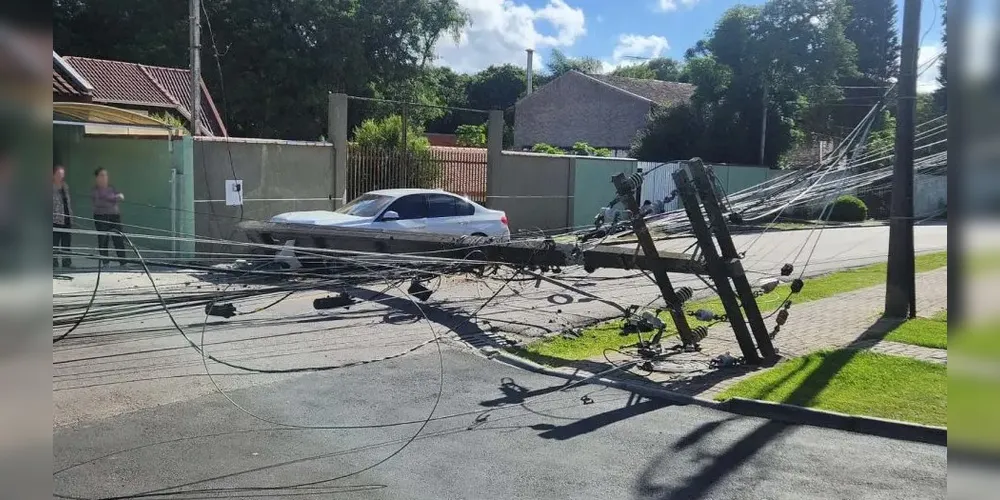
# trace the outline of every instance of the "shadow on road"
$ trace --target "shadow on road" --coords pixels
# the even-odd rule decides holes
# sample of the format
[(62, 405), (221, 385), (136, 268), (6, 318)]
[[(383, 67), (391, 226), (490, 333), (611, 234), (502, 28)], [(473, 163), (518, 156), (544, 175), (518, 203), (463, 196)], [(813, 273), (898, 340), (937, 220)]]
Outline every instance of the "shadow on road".
[(565, 440), (586, 434), (633, 417), (657, 410), (673, 404), (662, 400), (646, 400), (640, 402), (574, 421), (565, 425), (550, 428), (539, 434), (539, 437), (546, 439)]
[[(763, 423), (752, 432), (740, 439), (719, 455), (712, 457), (709, 464), (696, 474), (686, 479), (680, 487), (657, 485), (656, 474), (663, 471), (663, 463), (676, 449), (661, 454), (650, 463), (639, 477), (637, 487), (638, 498), (645, 500), (690, 500), (702, 498), (717, 484), (739, 468), (763, 449), (771, 444), (788, 430), (798, 426), (772, 420)], [(856, 356), (860, 349), (845, 349), (832, 356), (828, 356), (822, 365), (811, 372), (802, 383), (781, 402), (807, 407), (840, 371)], [(878, 341), (900, 324), (895, 320), (880, 318), (855, 339), (854, 343), (862, 341)], [(713, 432), (726, 421), (703, 425), (679, 441), (689, 447)]]

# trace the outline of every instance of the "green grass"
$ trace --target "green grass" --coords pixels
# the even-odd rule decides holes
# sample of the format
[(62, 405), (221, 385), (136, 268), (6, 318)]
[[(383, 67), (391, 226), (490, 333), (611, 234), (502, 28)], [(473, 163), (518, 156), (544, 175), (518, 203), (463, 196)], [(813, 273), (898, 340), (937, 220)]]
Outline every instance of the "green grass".
[(907, 358), (854, 350), (822, 351), (783, 362), (771, 369), (737, 383), (715, 399), (722, 400), (738, 397), (778, 402), (854, 415), (863, 415), (946, 427), (948, 413), (947, 404), (948, 382), (946, 366)]
[[(614, 320), (581, 330), (580, 336), (575, 338), (554, 337), (536, 342), (519, 349), (517, 353), (546, 364), (559, 364), (552, 359), (581, 360), (601, 357), (605, 349), (617, 349), (635, 344), (637, 338), (634, 334), (626, 336), (621, 335), (623, 320)], [(796, 304), (827, 298), (842, 293), (885, 283), (886, 264), (880, 263), (807, 279), (801, 292), (789, 298)], [(765, 314), (780, 306), (790, 292), (790, 285), (786, 284), (759, 298), (757, 303)], [(917, 255), (915, 265), (917, 272), (923, 272), (947, 266), (947, 252)], [(724, 307), (718, 298), (689, 302), (685, 310), (709, 309), (718, 314), (724, 314)], [(668, 314), (664, 312), (661, 316), (668, 324), (666, 335), (676, 334)], [(691, 326), (707, 325), (689, 316)]]
[(946, 349), (948, 341), (947, 320), (947, 311), (932, 318), (917, 318), (906, 321), (887, 335), (883, 340), (939, 349)]

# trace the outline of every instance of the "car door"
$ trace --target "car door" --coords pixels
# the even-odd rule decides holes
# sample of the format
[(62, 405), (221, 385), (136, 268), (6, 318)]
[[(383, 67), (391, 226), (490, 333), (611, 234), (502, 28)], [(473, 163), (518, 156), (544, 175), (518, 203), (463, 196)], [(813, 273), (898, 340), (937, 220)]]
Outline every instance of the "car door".
[[(394, 231), (425, 231), (427, 226), (427, 204), (424, 194), (413, 194), (400, 197), (388, 206), (372, 225), (373, 228)], [(395, 212), (399, 217), (395, 220), (385, 220), (385, 214), (389, 212)]]
[(467, 222), (464, 217), (458, 217), (458, 209), (457, 202), (461, 201), (457, 197), (443, 193), (431, 193), (427, 195), (427, 230), (431, 233), (449, 235), (460, 235), (469, 234), (466, 230)]

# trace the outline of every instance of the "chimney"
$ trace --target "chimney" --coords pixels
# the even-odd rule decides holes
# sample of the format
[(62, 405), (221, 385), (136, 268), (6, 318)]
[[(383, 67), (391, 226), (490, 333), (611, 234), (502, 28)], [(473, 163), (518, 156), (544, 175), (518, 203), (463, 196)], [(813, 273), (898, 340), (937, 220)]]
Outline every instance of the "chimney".
[(533, 90), (533, 49), (526, 49), (527, 55), (527, 63), (526, 68), (527, 82), (526, 95), (530, 95)]

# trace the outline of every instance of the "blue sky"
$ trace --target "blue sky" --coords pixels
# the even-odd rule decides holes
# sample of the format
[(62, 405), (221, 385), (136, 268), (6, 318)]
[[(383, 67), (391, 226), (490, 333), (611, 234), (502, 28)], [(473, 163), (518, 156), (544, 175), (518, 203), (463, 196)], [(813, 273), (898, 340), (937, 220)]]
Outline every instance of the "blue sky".
[[(535, 65), (543, 65), (551, 50), (555, 48), (573, 56), (591, 56), (603, 60), (607, 69), (636, 60), (625, 56), (649, 57), (666, 56), (681, 59), (686, 49), (705, 36), (728, 8), (738, 4), (761, 4), (764, 0), (748, 0), (741, 2), (734, 0), (457, 0), (469, 13), (472, 21), (457, 42), (450, 39), (442, 41), (438, 47), (439, 63), (466, 72), (476, 71), (492, 64), (512, 63), (524, 66), (526, 57), (524, 51), (528, 47), (536, 49)], [(922, 41), (921, 60), (925, 62), (935, 57), (940, 50), (940, 14), (937, 0), (924, 0), (921, 23), (926, 34)], [(936, 69), (924, 73), (921, 84), (924, 90), (930, 90), (936, 77)], [(903, 1), (899, 1), (901, 18)]]

